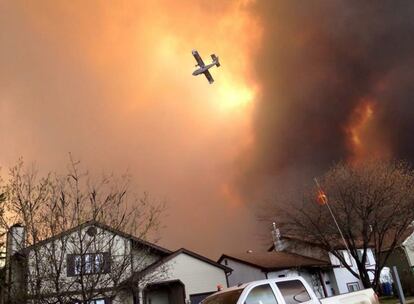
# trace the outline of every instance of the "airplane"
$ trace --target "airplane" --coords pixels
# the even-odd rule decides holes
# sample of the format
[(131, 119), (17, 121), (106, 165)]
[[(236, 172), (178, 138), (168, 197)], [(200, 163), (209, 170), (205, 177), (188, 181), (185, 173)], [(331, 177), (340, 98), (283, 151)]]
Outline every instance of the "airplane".
[(215, 65), (218, 67), (220, 66), (219, 59), (215, 54), (212, 54), (211, 57), (213, 61), (211, 64), (205, 65), (197, 50), (192, 50), (192, 54), (196, 60), (197, 62), (196, 68), (197, 66), (200, 67), (191, 74), (195, 76), (196, 76), (200, 74), (204, 74), (209, 82), (210, 84), (214, 82), (214, 80), (212, 76), (209, 71), (209, 69)]

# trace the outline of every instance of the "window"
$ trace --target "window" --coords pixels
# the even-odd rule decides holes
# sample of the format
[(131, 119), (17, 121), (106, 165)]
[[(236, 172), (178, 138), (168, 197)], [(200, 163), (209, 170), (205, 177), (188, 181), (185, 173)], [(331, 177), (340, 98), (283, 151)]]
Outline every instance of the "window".
[(80, 255), (78, 255), (74, 257), (75, 264), (74, 267), (74, 273), (75, 275), (79, 275), (81, 272), (82, 264), (82, 260)]
[[(104, 270), (104, 258), (102, 253), (98, 253), (100, 254), (95, 254), (94, 264), (95, 270), (95, 272), (103, 272)], [(98, 302), (97, 304), (99, 304)]]
[[(352, 262), (351, 257), (348, 251), (344, 250), (342, 251), (340, 251), (340, 253), (343, 258), (348, 266), (352, 266)], [(341, 261), (342, 266), (345, 266), (342, 263)]]
[(353, 282), (351, 283), (347, 283), (348, 291), (351, 292), (357, 291), (360, 290), (359, 283), (357, 282)]
[[(369, 257), (369, 253), (367, 249), (366, 256), (365, 266), (366, 264), (367, 266), (371, 264)], [(359, 261), (361, 261), (362, 263), (363, 250), (358, 250), (357, 252)]]
[(238, 300), (241, 293), (242, 293), (243, 289), (235, 289), (237, 290), (233, 290), (216, 294), (215, 294), (204, 299), (201, 303), (202, 304), (236, 304)]
[(253, 288), (248, 295), (246, 299), (245, 304), (277, 304), (277, 301), (273, 291), (270, 285), (268, 284), (264, 284), (266, 285), (261, 285)]
[(106, 273), (110, 271), (110, 257), (109, 253), (89, 253), (81, 255), (67, 254), (67, 272), (68, 276), (73, 276), (83, 274), (89, 274)]
[(306, 302), (311, 300), (311, 298), (304, 285), (303, 285), (301, 281), (297, 280), (288, 280), (290, 281), (277, 282), (276, 284), (285, 300), (286, 304), (294, 304)]
[(84, 272), (85, 274), (89, 274), (94, 273), (94, 256), (91, 254), (86, 254), (84, 257), (85, 262), (84, 265)]

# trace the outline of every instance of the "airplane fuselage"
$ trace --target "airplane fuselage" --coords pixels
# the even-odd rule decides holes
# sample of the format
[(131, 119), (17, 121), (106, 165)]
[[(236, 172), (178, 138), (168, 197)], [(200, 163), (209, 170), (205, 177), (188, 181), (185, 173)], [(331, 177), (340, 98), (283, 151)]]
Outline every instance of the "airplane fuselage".
[(203, 67), (201, 67), (193, 72), (192, 75), (196, 76), (197, 75), (201, 74), (208, 70), (212, 67), (216, 65), (216, 62), (209, 64)]
[(211, 55), (212, 60), (212, 64), (205, 65), (202, 59), (198, 53), (197, 50), (193, 50), (192, 53), (197, 62), (196, 68), (197, 66), (200, 67), (191, 74), (195, 76), (202, 74), (204, 74), (210, 84), (214, 82), (214, 80), (212, 76), (209, 71), (211, 67), (215, 66), (220, 67), (219, 58), (214, 54)]

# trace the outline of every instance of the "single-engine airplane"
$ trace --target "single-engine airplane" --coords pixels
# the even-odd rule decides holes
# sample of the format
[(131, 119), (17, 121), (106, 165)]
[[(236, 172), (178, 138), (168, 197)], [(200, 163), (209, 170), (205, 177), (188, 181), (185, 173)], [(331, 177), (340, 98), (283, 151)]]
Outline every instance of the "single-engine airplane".
[(197, 50), (193, 50), (192, 53), (197, 62), (196, 68), (197, 66), (200, 67), (191, 74), (195, 76), (196, 76), (200, 74), (204, 74), (209, 82), (210, 84), (214, 82), (214, 80), (212, 76), (209, 71), (209, 69), (215, 65), (218, 67), (220, 66), (219, 59), (215, 54), (212, 54), (211, 57), (213, 61), (211, 64), (205, 65)]

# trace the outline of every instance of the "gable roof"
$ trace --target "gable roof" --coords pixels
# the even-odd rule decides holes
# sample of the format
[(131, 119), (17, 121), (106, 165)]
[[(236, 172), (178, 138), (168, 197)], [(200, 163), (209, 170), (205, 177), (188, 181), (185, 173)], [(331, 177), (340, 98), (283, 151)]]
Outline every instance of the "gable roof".
[(228, 273), (232, 272), (232, 269), (228, 267), (199, 254), (184, 248), (181, 248), (160, 260), (150, 265), (146, 268), (140, 271), (133, 274), (129, 280), (130, 281), (134, 281), (137, 277), (142, 277), (159, 267), (169, 261), (181, 254), (186, 254), (194, 258), (221, 269), (226, 273)]
[(171, 251), (162, 247), (134, 236), (131, 234), (126, 233), (120, 230), (114, 228), (102, 223), (95, 220), (91, 220), (83, 223), (60, 233), (51, 237), (45, 239), (33, 245), (24, 248), (22, 251), (26, 252), (36, 247), (44, 245), (54, 240), (58, 239), (62, 237), (70, 234), (80, 229), (90, 226), (94, 226), (111, 232), (115, 234), (131, 240), (133, 242), (140, 245), (147, 247), (152, 250), (154, 250), (163, 255), (171, 254)]
[(332, 267), (329, 262), (301, 255), (294, 253), (279, 251), (273, 251), (269, 252), (250, 252), (238, 253), (229, 255), (224, 253), (218, 260), (219, 264), (223, 259), (229, 259), (258, 268), (264, 271), (269, 271), (281, 269), (292, 268), (297, 268), (306, 267), (310, 268), (317, 267)]

